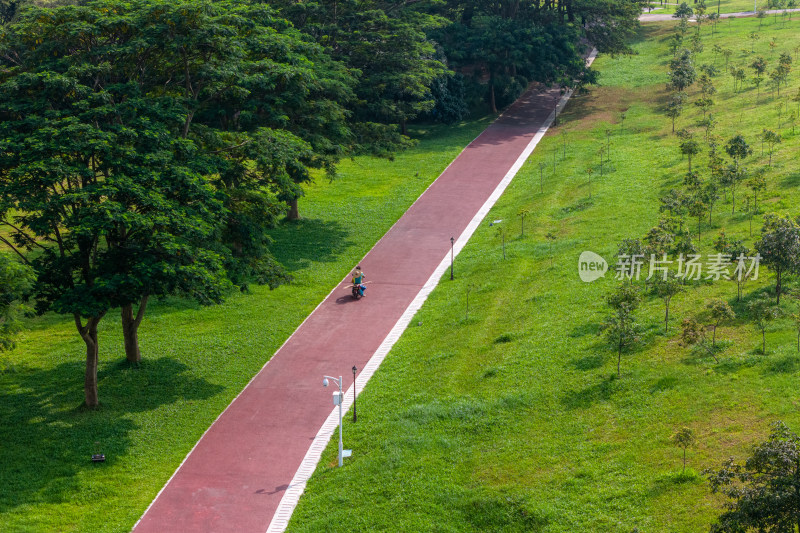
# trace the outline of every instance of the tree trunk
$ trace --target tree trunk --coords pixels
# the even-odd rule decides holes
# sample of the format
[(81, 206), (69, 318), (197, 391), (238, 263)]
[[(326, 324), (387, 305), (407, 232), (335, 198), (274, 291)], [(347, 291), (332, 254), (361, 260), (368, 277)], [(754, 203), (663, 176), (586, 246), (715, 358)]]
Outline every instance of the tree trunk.
[(99, 316), (88, 318), (85, 327), (82, 323), (82, 317), (78, 314), (74, 315), (76, 327), (86, 346), (86, 364), (84, 385), (85, 399), (85, 405), (90, 408), (96, 408), (99, 404), (97, 381), (97, 375), (99, 355), (99, 349), (97, 327), (105, 312)]
[(666, 309), (665, 316), (665, 334), (668, 333), (668, 329), (669, 311), (669, 300), (665, 300), (665, 305)]
[(497, 111), (495, 96), (495, 90), (493, 80), (490, 80), (490, 109), (493, 114), (498, 112)]
[(762, 355), (766, 355), (765, 346), (765, 328), (762, 328)]
[(299, 220), (298, 198), (294, 197), (288, 201), (289, 207), (290, 208), (287, 217), (290, 220)]
[(712, 348), (716, 347), (715, 346), (715, 339), (717, 326), (716, 325), (713, 327), (712, 334)]
[(406, 134), (407, 136), (407, 122), (405, 118), (404, 117), (401, 121), (400, 125), (401, 127), (401, 134), (405, 136)]
[(782, 286), (781, 271), (777, 269), (776, 274), (776, 279), (777, 277), (776, 286), (777, 300), (776, 305), (780, 306), (780, 298), (781, 296)]
[(139, 308), (135, 317), (133, 314), (133, 304), (129, 303), (121, 307), (121, 317), (125, 352), (127, 361), (137, 365), (141, 362), (141, 354), (138, 339), (138, 328), (142, 321), (146, 308), (149, 295), (145, 294), (140, 301)]

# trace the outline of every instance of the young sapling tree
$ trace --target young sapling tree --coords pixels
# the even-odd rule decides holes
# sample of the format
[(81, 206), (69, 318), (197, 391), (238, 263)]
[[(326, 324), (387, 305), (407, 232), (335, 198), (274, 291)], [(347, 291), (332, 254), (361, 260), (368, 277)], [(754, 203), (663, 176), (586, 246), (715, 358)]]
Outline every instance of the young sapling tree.
[(682, 473), (685, 473), (686, 465), (686, 452), (688, 448), (694, 444), (696, 440), (695, 435), (692, 429), (684, 427), (673, 435), (672, 441), (675, 445), (683, 450), (683, 468)]
[(715, 349), (716, 330), (723, 322), (735, 319), (736, 316), (733, 310), (727, 302), (721, 299), (715, 299), (708, 303), (706, 307), (710, 314), (712, 321), (711, 327), (712, 329), (712, 349)]
[(765, 332), (770, 323), (779, 315), (779, 308), (773, 304), (770, 298), (762, 294), (751, 301), (748, 305), (748, 311), (751, 319), (757, 330), (761, 332), (762, 336), (762, 355), (766, 354)]

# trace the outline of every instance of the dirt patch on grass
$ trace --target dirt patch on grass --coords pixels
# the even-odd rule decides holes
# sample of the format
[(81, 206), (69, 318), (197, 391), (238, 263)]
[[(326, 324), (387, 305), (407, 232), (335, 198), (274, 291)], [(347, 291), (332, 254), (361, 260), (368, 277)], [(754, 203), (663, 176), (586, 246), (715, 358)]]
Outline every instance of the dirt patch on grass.
[[(660, 105), (662, 94), (665, 90), (662, 84), (633, 90), (620, 87), (593, 87), (585, 94), (574, 96), (559, 117), (560, 126), (565, 127), (573, 131), (584, 131), (593, 129), (600, 123), (618, 124), (621, 120), (621, 114), (635, 104), (649, 103), (654, 107)], [(556, 132), (555, 128), (552, 132)]]
[(647, 22), (642, 25), (634, 42), (645, 41), (651, 39), (657, 39), (670, 36), (674, 33), (675, 27), (677, 24), (677, 19), (669, 21), (653, 21)]

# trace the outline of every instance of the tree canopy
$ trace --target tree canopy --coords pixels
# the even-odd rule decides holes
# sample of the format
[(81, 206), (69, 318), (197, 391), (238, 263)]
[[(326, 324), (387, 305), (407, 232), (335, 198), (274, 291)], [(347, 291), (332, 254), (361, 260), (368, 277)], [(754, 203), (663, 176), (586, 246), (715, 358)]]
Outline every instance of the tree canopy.
[(729, 498), (725, 510), (711, 528), (711, 532), (772, 531), (794, 531), (800, 524), (800, 438), (782, 422), (776, 422), (767, 440), (755, 446), (744, 463), (737, 463), (731, 458), (717, 471), (711, 471), (709, 479), (712, 491), (722, 493)]
[(87, 346), (86, 404), (96, 405), (97, 324), (110, 308), (123, 307), (123, 325), (136, 301), (142, 313), (148, 296), (184, 291), (204, 302), (220, 301), (229, 283), (227, 276), (245, 264), (266, 263), (263, 228), (279, 216), (279, 199), (296, 200), (311, 168), (332, 168), (348, 138), (344, 110), (336, 101), (349, 99), (351, 79), (346, 71), (265, 6), (239, 1), (204, 2), (140, 0), (125, 4), (102, 1), (83, 6), (24, 9), (1, 36), (0, 93), (0, 216), (13, 231), (14, 247), (24, 256), (27, 249), (38, 274), (38, 308), (71, 314)]
[(596, 80), (584, 61), (586, 37), (605, 52), (629, 52), (624, 40), (637, 25), (640, 3), (575, 0), (564, 2), (381, 1), (137, 0), (122, 3), (105, 0), (40, 5), (36, 2), (1, 0), (0, 13), (0, 222), (9, 229), (8, 247), (36, 271), (35, 295), (38, 309), (70, 314), (87, 347), (86, 404), (97, 406), (98, 324), (110, 310), (120, 309), (127, 359), (139, 362), (138, 331), (150, 297), (179, 293), (206, 303), (220, 302), (233, 285), (246, 286), (249, 279), (275, 286), (291, 278), (271, 256), (268, 230), (284, 217), (297, 218), (304, 185), (320, 174), (334, 179), (340, 158), (364, 152), (387, 156), (410, 144), (406, 124), (420, 116), (463, 117), (469, 96), (479, 94), (493, 110), (512, 102), (533, 81), (573, 88)]

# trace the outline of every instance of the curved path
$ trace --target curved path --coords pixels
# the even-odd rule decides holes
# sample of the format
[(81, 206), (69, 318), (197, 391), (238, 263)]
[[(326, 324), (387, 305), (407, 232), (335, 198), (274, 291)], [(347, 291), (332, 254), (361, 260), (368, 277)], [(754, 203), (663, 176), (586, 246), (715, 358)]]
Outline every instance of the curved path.
[[(352, 386), (352, 366), (362, 369), (357, 381), (359, 392), (450, 264), (451, 236), (456, 237), (455, 251), (459, 251), (550, 126), (558, 92), (530, 90), (465, 149), (360, 262), (371, 283), (365, 299), (352, 301), (345, 281), (332, 291), (206, 432), (133, 529), (137, 533), (221, 532), (254, 533), (283, 530), (338, 421), (337, 411), (332, 411), (331, 388), (322, 389), (322, 375), (344, 375), (345, 386)], [(345, 407), (349, 407), (354, 393), (350, 388)], [(560, 107), (566, 103), (569, 93), (560, 99)]]

